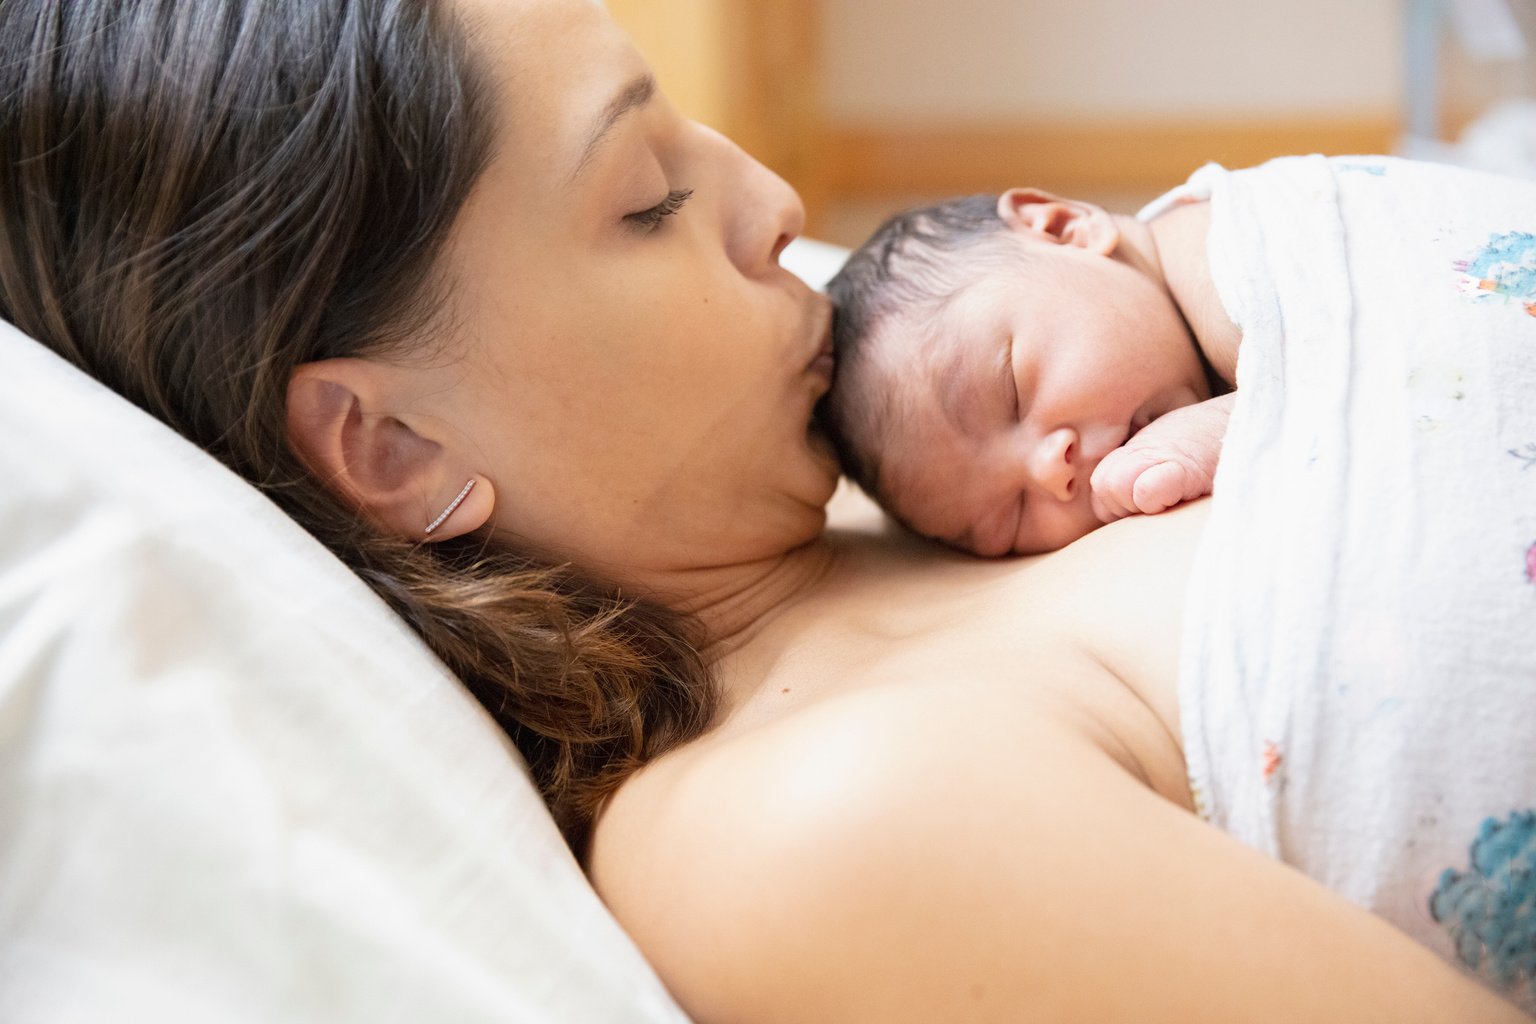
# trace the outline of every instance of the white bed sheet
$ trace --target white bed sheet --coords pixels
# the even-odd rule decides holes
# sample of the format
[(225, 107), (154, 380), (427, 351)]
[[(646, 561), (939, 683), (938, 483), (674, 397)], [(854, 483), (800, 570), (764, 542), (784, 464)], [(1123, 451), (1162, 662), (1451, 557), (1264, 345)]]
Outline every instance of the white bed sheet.
[(585, 881), (501, 732), (378, 598), (262, 496), (178, 436), (3, 323), (0, 327), (0, 1019), (8, 1022), (459, 1021), (681, 1021), (683, 1016)]

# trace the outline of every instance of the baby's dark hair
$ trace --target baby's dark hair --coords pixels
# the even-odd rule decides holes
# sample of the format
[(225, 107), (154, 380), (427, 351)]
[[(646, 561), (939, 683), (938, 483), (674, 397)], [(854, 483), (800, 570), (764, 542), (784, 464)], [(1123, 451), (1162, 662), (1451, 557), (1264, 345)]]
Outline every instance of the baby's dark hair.
[[(882, 491), (877, 442), (896, 414), (891, 387), (886, 387), (890, 366), (880, 366), (869, 340), (876, 329), (894, 314), (921, 325), (973, 280), (980, 265), (974, 257), (1001, 251), (981, 245), (1008, 230), (997, 211), (997, 195), (976, 194), (902, 212), (888, 219), (850, 258), (826, 288), (835, 308), (833, 330), (837, 369), (834, 384), (818, 415), (832, 440), (845, 473), (867, 493), (889, 508), (889, 495)], [(966, 260), (952, 258), (967, 251)]]

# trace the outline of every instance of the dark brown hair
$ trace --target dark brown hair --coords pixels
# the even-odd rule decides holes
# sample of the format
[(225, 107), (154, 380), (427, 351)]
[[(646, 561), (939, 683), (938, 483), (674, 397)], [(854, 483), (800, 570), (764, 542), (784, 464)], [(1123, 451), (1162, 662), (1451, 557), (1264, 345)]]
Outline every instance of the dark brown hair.
[(490, 153), (493, 100), (458, 24), (432, 0), (0, 0), (0, 315), (179, 431), (261, 488), (381, 594), (461, 678), (515, 740), (568, 841), (581, 855), (601, 802), (635, 768), (707, 727), (715, 696), (689, 620), (656, 606), (618, 599), (613, 589), (569, 566), (555, 567), (473, 537), (429, 546), (383, 535), (306, 472), (286, 441), (285, 406), (288, 377), (304, 361), (420, 346), (451, 314), (450, 290), (434, 270), (447, 235)]

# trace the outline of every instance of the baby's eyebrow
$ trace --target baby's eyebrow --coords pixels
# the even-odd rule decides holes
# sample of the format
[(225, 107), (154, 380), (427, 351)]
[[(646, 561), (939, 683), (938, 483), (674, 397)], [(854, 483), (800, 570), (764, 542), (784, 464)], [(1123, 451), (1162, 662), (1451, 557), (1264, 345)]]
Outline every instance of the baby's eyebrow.
[(972, 391), (963, 372), (956, 372), (955, 363), (947, 365), (938, 383), (938, 398), (940, 407), (947, 421), (967, 436), (973, 435), (971, 420), (974, 414), (974, 405)]
[(937, 398), (941, 409), (949, 423), (967, 437), (976, 437), (985, 433), (995, 415), (988, 415), (986, 404), (977, 401), (977, 396), (983, 392), (973, 381), (982, 380), (985, 388), (985, 377), (990, 376), (1000, 410), (1012, 408), (1014, 387), (1009, 356), (1009, 345), (1000, 345), (1000, 356), (992, 361), (987, 374), (979, 375), (972, 372), (981, 361), (973, 351), (980, 346), (962, 345), (954, 346), (959, 350), (954, 358), (942, 361), (935, 366)]

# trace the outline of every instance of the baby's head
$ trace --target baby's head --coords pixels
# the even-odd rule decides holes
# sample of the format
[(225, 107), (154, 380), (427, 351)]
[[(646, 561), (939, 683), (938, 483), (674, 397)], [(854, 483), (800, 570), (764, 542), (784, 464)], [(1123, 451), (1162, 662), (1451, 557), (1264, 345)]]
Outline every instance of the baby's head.
[[(1065, 200), (1035, 190), (1013, 189), (1000, 196), (971, 196), (899, 214), (888, 221), (855, 253), (827, 288), (835, 306), (836, 377), (821, 414), (850, 476), (897, 518), (919, 533), (985, 556), (1057, 549), (1100, 525), (1090, 506), (1089, 478), (1098, 461), (1153, 418), (1209, 396), (1201, 358), (1184, 320), (1157, 272), (1155, 252), (1124, 253), (1122, 231), (1142, 229), (1091, 204)], [(1152, 247), (1143, 229), (1141, 251)]]

